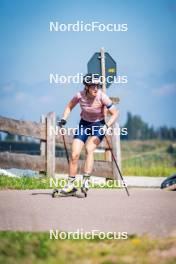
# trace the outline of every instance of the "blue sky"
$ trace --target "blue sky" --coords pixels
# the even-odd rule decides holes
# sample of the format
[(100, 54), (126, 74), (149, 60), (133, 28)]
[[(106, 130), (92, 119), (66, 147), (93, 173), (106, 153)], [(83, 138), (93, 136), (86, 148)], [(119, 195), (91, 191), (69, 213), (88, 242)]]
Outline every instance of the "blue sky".
[[(176, 122), (175, 108), (176, 96), (176, 56), (175, 52), (176, 42), (176, 1), (172, 0), (164, 1), (131, 1), (127, 0), (119, 1), (91, 1), (79, 1), (19, 0), (0, 0), (0, 34), (1, 38), (0, 53), (1, 70), (0, 75), (0, 115), (20, 119), (39, 121), (41, 114), (45, 114), (50, 111), (54, 111), (61, 116), (67, 101), (78, 91), (82, 89), (81, 85), (64, 84), (54, 85), (49, 84), (49, 73), (72, 75), (78, 72), (87, 73), (87, 63), (93, 53), (99, 51), (100, 47), (104, 47), (117, 62), (118, 75), (128, 75), (128, 84), (114, 84), (107, 91), (108, 95), (120, 97), (121, 101), (119, 107), (121, 112), (120, 123), (125, 124), (127, 110), (139, 115), (148, 123), (157, 127), (161, 125), (175, 126)], [(57, 21), (61, 23), (75, 23), (79, 20), (88, 23), (95, 20), (105, 24), (112, 23), (128, 23), (128, 32), (49, 32), (49, 21)], [(73, 112), (69, 120), (70, 125), (75, 125), (79, 118), (79, 106)]]

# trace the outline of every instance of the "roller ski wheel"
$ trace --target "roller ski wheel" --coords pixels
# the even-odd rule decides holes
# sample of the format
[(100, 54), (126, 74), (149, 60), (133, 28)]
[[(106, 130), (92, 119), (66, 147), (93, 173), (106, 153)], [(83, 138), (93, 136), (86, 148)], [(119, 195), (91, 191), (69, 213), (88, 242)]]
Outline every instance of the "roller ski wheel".
[(52, 193), (52, 198), (54, 198), (58, 195), (59, 191), (58, 189), (54, 189)]
[(69, 192), (70, 193), (65, 193), (58, 189), (55, 189), (52, 194), (53, 199), (54, 198), (59, 197), (69, 197), (71, 196), (79, 198), (84, 198), (86, 197), (84, 193), (81, 191), (80, 191), (76, 188), (74, 188), (73, 191)]
[(81, 187), (81, 191), (84, 196), (87, 197), (87, 193), (88, 189), (84, 187)]

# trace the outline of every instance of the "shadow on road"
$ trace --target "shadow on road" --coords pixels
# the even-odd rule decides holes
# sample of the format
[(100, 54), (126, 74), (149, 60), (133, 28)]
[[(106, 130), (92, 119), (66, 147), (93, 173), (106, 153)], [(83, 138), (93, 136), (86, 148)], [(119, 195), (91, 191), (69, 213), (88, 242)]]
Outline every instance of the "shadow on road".
[(48, 195), (52, 196), (52, 193), (48, 193), (44, 192), (46, 193), (32, 193), (29, 195)]
[[(61, 199), (62, 198), (84, 198), (79, 196), (80, 195), (70, 195), (68, 196), (60, 196), (54, 197), (54, 199), (57, 198)], [(52, 197), (52, 193), (43, 193), (39, 192), (41, 193), (32, 193), (29, 195), (48, 195)]]

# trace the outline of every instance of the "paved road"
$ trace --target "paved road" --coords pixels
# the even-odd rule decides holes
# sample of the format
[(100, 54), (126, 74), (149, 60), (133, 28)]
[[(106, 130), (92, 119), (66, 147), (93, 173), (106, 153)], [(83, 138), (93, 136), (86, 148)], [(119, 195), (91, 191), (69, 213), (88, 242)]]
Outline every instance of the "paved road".
[(131, 196), (128, 198), (124, 190), (107, 190), (109, 189), (90, 190), (89, 195), (86, 199), (82, 199), (74, 197), (58, 198), (53, 199), (51, 196), (51, 190), (34, 190), (20, 191), (16, 190), (12, 191), (8, 190), (4, 191), (0, 191), (0, 230), (43, 231), (55, 230), (74, 231), (81, 229), (85, 231), (97, 230), (101, 231), (128, 232), (128, 234), (140, 234), (147, 233), (159, 236), (166, 236), (176, 234), (176, 212), (175, 208), (176, 202), (176, 192), (163, 191), (159, 189), (130, 188), (130, 192)]
[(143, 176), (124, 176), (124, 179), (127, 186), (138, 187), (148, 187), (152, 188), (155, 187), (159, 187), (160, 189), (161, 183), (168, 177), (155, 177), (147, 176), (149, 177)]
[[(148, 187), (152, 188), (155, 187), (160, 188), (161, 184), (167, 177), (160, 177), (142, 176), (123, 176), (125, 182), (127, 186), (132, 187)], [(96, 176), (90, 178), (93, 180), (94, 180), (94, 182), (98, 184), (101, 183), (106, 183), (106, 179), (102, 177), (94, 177)], [(66, 174), (56, 174), (55, 176), (60, 179), (63, 179), (68, 178), (68, 175)], [(78, 180), (79, 179), (82, 179), (82, 175), (77, 175)]]

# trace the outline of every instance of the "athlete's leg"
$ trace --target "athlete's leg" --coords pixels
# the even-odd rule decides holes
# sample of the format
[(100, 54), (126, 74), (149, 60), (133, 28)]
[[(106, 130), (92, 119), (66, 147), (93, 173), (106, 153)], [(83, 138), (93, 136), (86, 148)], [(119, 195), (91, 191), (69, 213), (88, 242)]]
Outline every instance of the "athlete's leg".
[(87, 191), (89, 190), (90, 180), (90, 175), (92, 171), (93, 167), (94, 159), (93, 153), (94, 155), (94, 150), (96, 149), (99, 144), (101, 140), (96, 136), (92, 136), (88, 141), (86, 144), (86, 157), (84, 169), (83, 182), (83, 184), (81, 188), (82, 192), (87, 196)]
[(100, 142), (100, 140), (97, 136), (94, 136), (90, 137), (90, 138), (86, 144), (86, 158), (84, 168), (84, 172), (87, 174), (91, 174), (93, 168), (94, 158), (93, 154), (95, 149), (96, 149)]
[(61, 190), (61, 193), (67, 194), (68, 193), (76, 191), (76, 188), (74, 186), (75, 177), (77, 173), (78, 162), (81, 151), (83, 146), (84, 146), (84, 142), (81, 140), (77, 138), (76, 137), (73, 141), (72, 146), (72, 150), (71, 157), (69, 163), (69, 173), (68, 182), (66, 186)]
[(91, 136), (86, 144), (86, 157), (84, 169), (84, 172), (88, 174), (92, 174), (91, 173), (93, 169), (94, 157), (93, 155), (94, 151), (98, 146), (103, 139), (104, 138), (104, 134), (102, 134), (101, 129), (105, 123), (105, 122), (103, 119), (102, 121), (98, 121), (93, 123), (92, 128), (92, 136)]
[(72, 149), (70, 161), (69, 166), (69, 175), (73, 177), (75, 177), (77, 173), (78, 162), (80, 155), (82, 149), (84, 145), (84, 142), (81, 140), (77, 138), (76, 137), (73, 141), (72, 145)]

